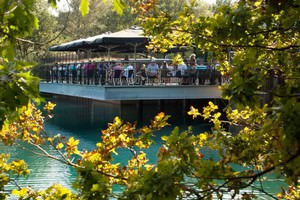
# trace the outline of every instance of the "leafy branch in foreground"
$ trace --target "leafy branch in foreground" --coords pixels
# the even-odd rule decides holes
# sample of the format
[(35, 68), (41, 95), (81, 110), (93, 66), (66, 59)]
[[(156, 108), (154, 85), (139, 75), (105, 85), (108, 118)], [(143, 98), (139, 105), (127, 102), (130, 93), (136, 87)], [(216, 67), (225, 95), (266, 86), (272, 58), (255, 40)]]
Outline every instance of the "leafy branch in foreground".
[[(283, 146), (284, 138), (273, 138), (267, 135), (261, 135), (261, 131), (264, 127), (264, 121), (269, 108), (265, 106), (262, 110), (253, 111), (250, 107), (243, 110), (235, 109), (227, 113), (227, 119), (223, 120), (217, 106), (210, 102), (208, 106), (204, 108), (202, 114), (193, 106), (188, 114), (195, 116), (200, 116), (212, 123), (213, 125), (211, 132), (195, 133), (191, 127), (181, 132), (177, 126), (169, 135), (162, 136), (162, 144), (158, 152), (157, 163), (149, 163), (147, 157), (147, 150), (153, 142), (154, 132), (168, 125), (167, 121), (169, 117), (160, 112), (148, 126), (137, 128), (135, 124), (122, 122), (117, 116), (107, 129), (102, 131), (102, 139), (97, 144), (97, 148), (89, 151), (79, 149), (78, 146), (80, 141), (72, 137), (66, 138), (59, 135), (49, 136), (43, 127), (45, 119), (37, 109), (31, 104), (24, 108), (18, 120), (3, 128), (0, 135), (3, 142), (10, 145), (19, 145), (21, 141), (31, 144), (36, 148), (30, 152), (56, 160), (75, 168), (78, 174), (77, 179), (73, 184), (76, 194), (56, 184), (43, 191), (36, 191), (31, 188), (23, 188), (19, 186), (12, 192), (21, 199), (28, 198), (65, 197), (71, 199), (86, 199), (90, 198), (105, 199), (112, 197), (120, 199), (167, 199), (186, 198), (195, 199), (204, 198), (209, 199), (215, 197), (222, 198), (229, 195), (233, 198), (241, 194), (244, 199), (255, 198), (254, 191), (243, 189), (253, 187), (253, 190), (258, 190), (275, 199), (277, 197), (267, 191), (260, 183), (261, 179), (265, 179), (269, 173), (278, 173), (281, 178), (285, 178), (294, 184), (295, 176), (287, 174), (299, 159), (300, 153), (298, 149), (295, 154), (283, 157), (282, 152), (275, 149), (273, 145)], [(18, 161), (19, 165), (5, 164), (7, 171), (2, 171), (2, 174), (12, 170), (18, 175), (27, 175), (28, 171), (23, 161)], [(131, 152), (131, 157), (125, 165), (114, 161), (119, 155), (119, 150)], [(222, 126), (230, 121), (235, 125), (240, 124), (234, 136)], [(299, 195), (295, 186), (287, 191), (279, 195), (278, 198)], [(11, 180), (11, 184), (15, 184), (13, 176), (6, 174), (6, 182), (2, 182), (2, 188)], [(112, 188), (117, 185), (122, 186), (122, 191), (117, 193)], [(44, 108), (50, 110), (55, 106), (49, 102)], [(57, 153), (51, 152), (45, 147), (50, 145)], [(282, 173), (282, 169), (287, 169), (286, 175)], [(51, 112), (45, 118), (52, 118)], [(208, 153), (209, 148), (214, 154)], [(254, 126), (248, 126), (255, 122)]]
[[(225, 115), (215, 112), (216, 107), (212, 105), (204, 109), (204, 113), (200, 114), (196, 108), (192, 108), (190, 112), (194, 117), (201, 116), (210, 121), (214, 126), (207, 145), (218, 152), (220, 160), (212, 163), (219, 164), (224, 168), (233, 164), (238, 164), (246, 169), (234, 174), (222, 173), (224, 182), (220, 185), (238, 192), (242, 187), (251, 186), (263, 175), (264, 176), (270, 172), (275, 173), (294, 189), (278, 197), (296, 198), (297, 188), (299, 184), (299, 145), (299, 119), (300, 113), (299, 94), (300, 88), (299, 79), (300, 75), (299, 64), (300, 59), (299, 48), (299, 3), (295, 1), (272, 1), (258, 0), (254, 1), (242, 0), (230, 5), (220, 5), (212, 16), (197, 16), (193, 11), (196, 1), (189, 1), (177, 15), (171, 16), (159, 9), (159, 4), (155, 1), (150, 1), (146, 10), (142, 8), (136, 10), (140, 15), (140, 20), (146, 34), (152, 35), (152, 40), (149, 46), (150, 49), (164, 51), (171, 46), (183, 45), (193, 46), (196, 53), (203, 52), (212, 52), (213, 57), (207, 58), (214, 60), (222, 74), (230, 77), (230, 83), (221, 86), (223, 99), (228, 100), (228, 106), (224, 109)], [(213, 173), (212, 177), (218, 178), (219, 173)], [(206, 186), (214, 192), (213, 185)], [(264, 187), (260, 191), (267, 191)]]

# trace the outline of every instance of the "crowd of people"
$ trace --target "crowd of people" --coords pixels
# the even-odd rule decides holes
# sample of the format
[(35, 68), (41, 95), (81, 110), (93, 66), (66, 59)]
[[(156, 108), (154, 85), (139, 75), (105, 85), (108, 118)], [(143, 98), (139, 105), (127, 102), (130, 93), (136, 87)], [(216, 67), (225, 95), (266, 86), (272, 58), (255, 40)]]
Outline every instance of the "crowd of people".
[(172, 61), (166, 60), (160, 60), (159, 62), (155, 60), (151, 60), (147, 63), (136, 62), (125, 59), (121, 61), (113, 61), (109, 62), (102, 60), (100, 61), (76, 62), (60, 64), (57, 63), (53, 66), (43, 67), (47, 71), (44, 72), (46, 81), (49, 82), (65, 83), (95, 85), (121, 85), (125, 84), (130, 85), (148, 85), (163, 84), (167, 85), (170, 84), (189, 85), (222, 84), (222, 78), (220, 72), (217, 70), (218, 64), (214, 63), (209, 64), (202, 62), (197, 62), (195, 54), (192, 54), (189, 59), (177, 64), (173, 64)]

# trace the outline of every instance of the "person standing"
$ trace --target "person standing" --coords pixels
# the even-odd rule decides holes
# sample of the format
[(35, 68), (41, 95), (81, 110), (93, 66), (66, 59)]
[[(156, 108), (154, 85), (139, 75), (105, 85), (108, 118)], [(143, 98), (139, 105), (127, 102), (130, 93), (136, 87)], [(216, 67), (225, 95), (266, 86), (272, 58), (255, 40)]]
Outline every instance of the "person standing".
[(104, 64), (104, 60), (103, 60), (98, 64), (97, 69), (97, 73), (98, 71), (97, 75), (100, 81), (99, 81), (101, 85), (105, 85), (106, 79), (106, 72), (108, 68), (108, 66), (105, 62)]
[(196, 84), (197, 74), (196, 66), (197, 66), (196, 54), (192, 53), (194, 54), (191, 54), (189, 64), (189, 69), (191, 82), (192, 84)]
[(182, 85), (186, 84), (186, 75), (187, 69), (188, 69), (186, 64), (186, 60), (185, 59), (182, 63), (178, 64), (176, 76), (180, 79), (179, 84), (184, 84)]
[(72, 78), (72, 82), (73, 84), (76, 83), (77, 74), (76, 67), (76, 63), (71, 63), (69, 66), (71, 73)]
[(92, 62), (90, 59), (88, 63), (86, 66), (87, 80), (87, 84), (90, 85), (88, 84), (93, 84), (94, 73), (95, 67), (95, 62)]
[(151, 61), (147, 66), (147, 73), (148, 79), (152, 82), (150, 83), (154, 83), (155, 78), (158, 78), (158, 68), (159, 70), (158, 64), (157, 64), (153, 61)]

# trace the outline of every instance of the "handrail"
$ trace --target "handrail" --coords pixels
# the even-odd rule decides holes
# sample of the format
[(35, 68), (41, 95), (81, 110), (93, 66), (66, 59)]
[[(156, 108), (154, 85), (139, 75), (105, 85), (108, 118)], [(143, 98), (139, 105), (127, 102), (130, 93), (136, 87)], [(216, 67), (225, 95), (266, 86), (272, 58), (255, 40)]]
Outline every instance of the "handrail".
[[(216, 70), (216, 66), (207, 65), (206, 69), (197, 69), (194, 67), (187, 66), (187, 70), (180, 69), (176, 66), (167, 68), (168, 72), (166, 74), (161, 66), (159, 66), (156, 76), (152, 77), (148, 76), (147, 68), (140, 63), (134, 63), (139, 65), (133, 65), (133, 74), (130, 83), (125, 75), (127, 73), (122, 73), (121, 81), (122, 85), (134, 86), (135, 85), (166, 85), (164, 86), (173, 85), (221, 85), (229, 80), (229, 76), (222, 76), (220, 72)], [(41, 80), (50, 83), (78, 84), (87, 85), (101, 85), (103, 86), (108, 85), (112, 86), (115, 85), (113, 79), (113, 64), (104, 61), (100, 62), (92, 62), (95, 64), (87, 68), (88, 62), (80, 63), (71, 63), (52, 65), (41, 65), (39, 68), (39, 76)], [(100, 64), (106, 65), (103, 69), (99, 68)]]

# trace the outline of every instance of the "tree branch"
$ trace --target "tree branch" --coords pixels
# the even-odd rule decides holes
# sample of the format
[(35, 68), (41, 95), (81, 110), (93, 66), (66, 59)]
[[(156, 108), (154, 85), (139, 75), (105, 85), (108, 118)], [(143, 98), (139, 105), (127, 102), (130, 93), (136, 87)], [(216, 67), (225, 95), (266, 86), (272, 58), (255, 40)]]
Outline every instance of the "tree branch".
[[(211, 191), (212, 194), (212, 190), (216, 192), (216, 191), (220, 191), (223, 188), (227, 188), (230, 190), (243, 189), (251, 186), (252, 187), (256, 187), (252, 185), (257, 179), (264, 175), (273, 171), (277, 168), (279, 167), (287, 164), (295, 159), (300, 156), (300, 149), (298, 149), (297, 153), (286, 160), (263, 171), (253, 175), (247, 176), (229, 177), (223, 176), (225, 177), (202, 177), (198, 176), (193, 173), (193, 176), (199, 179), (207, 179), (211, 180), (215, 179), (220, 180), (224, 180), (225, 182), (217, 187), (211, 186), (212, 187), (205, 190), (201, 190), (200, 193), (205, 193)], [(251, 179), (249, 182), (243, 185), (225, 186), (227, 185), (231, 182), (238, 179), (242, 180), (243, 179)], [(270, 194), (269, 194), (262, 189), (260, 191), (275, 199), (277, 198)]]
[(250, 186), (253, 188), (256, 190), (257, 190), (272, 198), (273, 199), (277, 199), (275, 200), (279, 199), (275, 196), (267, 192), (263, 189), (259, 188), (255, 186)]
[(269, 173), (279, 167), (287, 164), (295, 159), (300, 156), (300, 150), (299, 148), (296, 154), (292, 156), (288, 159), (282, 162), (267, 169), (263, 171), (253, 175), (249, 176), (232, 177), (229, 177), (228, 183), (233, 180), (240, 179), (252, 179), (245, 185), (239, 188), (244, 188), (248, 187), (254, 183), (257, 179), (258, 178), (268, 173)]

